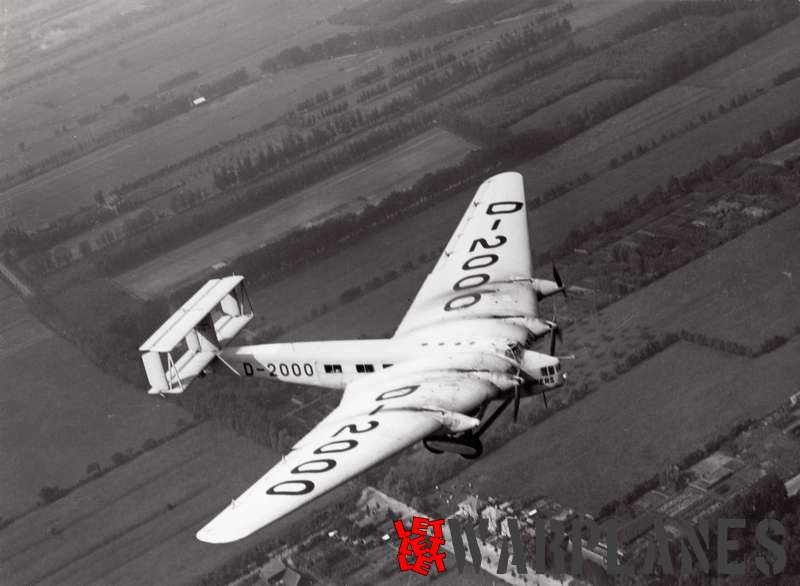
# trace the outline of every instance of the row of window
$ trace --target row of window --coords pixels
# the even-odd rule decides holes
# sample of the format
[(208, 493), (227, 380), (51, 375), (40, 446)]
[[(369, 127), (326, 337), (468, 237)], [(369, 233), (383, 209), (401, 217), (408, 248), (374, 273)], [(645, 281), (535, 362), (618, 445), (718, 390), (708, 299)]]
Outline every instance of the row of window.
[[(329, 374), (342, 373), (342, 364), (324, 364), (324, 372)], [(356, 364), (356, 372), (361, 373), (370, 373), (375, 372), (375, 367), (371, 364)], [(384, 369), (388, 368), (392, 366), (392, 364), (383, 364)]]
[(557, 373), (560, 369), (560, 365), (556, 365), (558, 366), (552, 366), (542, 367), (541, 370), (542, 374), (546, 376), (547, 375), (553, 375)]

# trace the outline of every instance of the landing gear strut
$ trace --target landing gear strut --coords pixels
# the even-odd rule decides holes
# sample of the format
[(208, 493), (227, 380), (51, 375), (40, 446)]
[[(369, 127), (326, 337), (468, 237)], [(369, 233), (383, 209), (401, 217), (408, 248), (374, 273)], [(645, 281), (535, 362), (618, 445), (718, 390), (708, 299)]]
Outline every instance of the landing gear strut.
[[(495, 410), (481, 425), (476, 431), (464, 433), (458, 436), (454, 436), (444, 435), (445, 436), (431, 435), (423, 440), (423, 445), (431, 452), (435, 454), (440, 454), (446, 452), (456, 453), (467, 459), (476, 459), (482, 455), (483, 451), (483, 445), (479, 437), (487, 430), (512, 401), (514, 397), (509, 397), (500, 404)], [(481, 415), (486, 410), (481, 407)]]

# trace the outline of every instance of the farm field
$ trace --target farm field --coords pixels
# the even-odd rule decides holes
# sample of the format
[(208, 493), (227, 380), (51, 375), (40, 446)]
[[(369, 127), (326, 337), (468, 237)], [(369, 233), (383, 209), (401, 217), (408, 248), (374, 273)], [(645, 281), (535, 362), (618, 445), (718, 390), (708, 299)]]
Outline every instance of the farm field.
[(747, 45), (726, 58), (722, 59), (685, 79), (684, 84), (705, 87), (749, 89), (760, 87), (768, 88), (772, 85), (774, 77), (784, 71), (800, 64), (800, 57), (798, 53), (797, 40), (800, 33), (800, 23), (795, 19), (752, 43)]
[[(128, 139), (110, 145), (69, 164), (14, 188), (0, 198), (0, 228), (16, 224), (30, 229), (93, 203), (93, 195), (99, 188), (108, 194), (121, 184), (185, 158), (198, 151), (274, 120), (298, 99), (352, 78), (366, 67), (389, 64), (394, 57), (415, 46), (427, 46), (429, 40), (404, 46), (348, 56), (258, 78), (256, 82), (221, 100), (195, 110)], [(68, 94), (53, 94), (48, 79), (32, 88), (22, 87), (19, 92), (49, 90), (50, 94), (28, 96), (19, 107), (28, 109), (13, 112), (15, 119), (40, 122), (54, 116), (39, 137), (31, 127), (14, 135), (13, 128), (4, 130), (4, 144), (17, 146), (16, 138), (25, 135), (25, 152), (0, 153), (0, 174), (16, 165), (33, 161), (78, 141), (90, 138), (115, 124), (161, 82), (177, 74), (197, 69), (201, 75), (191, 82), (195, 85), (215, 79), (231, 70), (196, 67), (198, 57), (208, 58), (219, 65), (228, 52), (243, 51), (252, 31), (245, 25), (234, 47), (215, 52), (206, 45), (194, 52), (173, 47), (163, 56), (159, 35), (176, 34), (176, 38), (191, 48), (198, 42), (193, 36), (185, 37), (185, 23), (176, 17), (166, 30), (158, 29), (119, 43), (139, 59), (160, 58), (158, 67), (174, 67), (157, 78), (148, 67), (141, 71), (129, 63), (120, 71), (134, 82), (144, 76), (142, 92), (126, 91), (132, 98), (128, 105), (104, 109), (100, 119), (85, 126), (77, 125), (75, 120), (87, 113), (70, 102), (69, 117), (57, 113), (68, 97), (82, 100), (92, 114), (120, 94), (120, 88), (92, 72), (109, 57), (92, 56), (81, 72), (91, 76)], [(274, 42), (266, 48), (259, 44), (253, 53), (237, 59), (231, 67), (246, 66), (252, 75), (261, 58), (293, 43), (303, 44), (349, 28), (330, 25), (317, 20), (310, 24), (305, 20), (309, 8), (317, 6), (313, 0), (297, 6), (297, 22), (309, 25), (291, 37), (285, 37), (284, 26)], [(193, 189), (210, 188), (210, 161), (203, 161), (169, 174), (159, 179), (159, 186), (147, 186), (146, 190), (165, 191), (178, 183)], [(600, 7), (597, 2), (581, 2), (567, 16), (586, 27), (642, 0), (619, 0)], [(517, 20), (495, 24), (455, 43), (451, 48), (455, 52), (475, 47), (480, 50), (491, 44), (498, 35), (520, 25)], [(218, 9), (204, 4), (200, 13), (191, 15), (192, 35), (215, 19), (219, 20)], [(225, 14), (226, 31), (241, 24), (237, 21), (252, 0), (239, 0), (230, 13)], [(251, 140), (219, 153), (213, 158), (239, 157), (254, 144)], [(100, 83), (103, 96), (92, 102), (84, 92)], [(70, 129), (66, 136), (53, 137), (54, 130), (65, 122)], [(132, 61), (126, 52), (120, 59)], [(523, 16), (530, 18), (534, 11)]]
[(551, 105), (542, 108), (511, 126), (510, 130), (515, 133), (524, 132), (535, 128), (544, 129), (556, 128), (567, 121), (571, 115), (579, 114), (586, 108), (591, 109), (592, 105), (598, 101), (606, 99), (618, 91), (637, 85), (638, 81), (627, 79), (603, 79), (587, 87), (572, 93)]
[[(609, 160), (640, 144), (647, 146), (666, 132), (681, 130), (687, 122), (698, 121), (700, 115), (711, 109), (716, 110), (719, 104), (728, 105), (729, 99), (745, 90), (753, 91), (760, 86), (768, 90), (771, 83), (760, 83), (759, 71), (763, 68), (762, 59), (767, 54), (785, 69), (793, 63), (784, 50), (800, 33), (800, 22), (794, 20), (704, 69), (592, 128), (532, 162), (526, 168), (535, 173), (543, 187), (571, 178), (583, 171), (596, 175), (607, 171)], [(790, 99), (784, 85), (688, 134), (688, 140), (694, 141), (696, 136), (708, 133), (708, 128), (713, 127), (722, 140), (734, 128), (741, 133), (747, 128), (755, 139), (762, 129), (790, 117), (797, 112), (796, 100)], [(745, 87), (730, 80), (731, 69), (753, 81)], [(714, 152), (724, 152), (724, 144)], [(700, 148), (694, 147), (690, 150), (702, 152)], [(765, 120), (758, 120), (759, 111)], [(744, 111), (748, 117), (741, 120)], [(667, 144), (655, 152), (663, 151)]]
[(795, 161), (800, 159), (800, 138), (770, 153), (768, 153), (761, 159), (767, 162), (778, 165), (784, 165), (785, 163)]
[[(795, 99), (800, 86), (800, 81), (796, 83), (788, 83), (773, 90), (730, 113), (681, 136), (616, 169), (609, 170), (535, 211), (531, 216), (532, 242), (535, 251), (545, 251), (562, 242), (571, 229), (601, 218), (603, 212), (621, 205), (625, 199), (638, 194), (643, 195), (658, 185), (665, 185), (670, 177), (682, 175), (697, 167), (717, 153), (731, 152), (746, 140), (757, 140), (761, 133), (800, 113), (800, 103)], [(577, 160), (568, 150), (573, 145), (577, 153), (591, 139), (580, 135), (557, 149), (517, 168), (526, 178), (526, 189), (529, 197), (536, 197), (554, 183), (567, 180), (585, 170), (590, 171), (607, 163), (606, 156), (613, 156), (614, 152), (609, 149), (600, 150), (592, 156), (588, 155)], [(646, 133), (615, 141), (619, 149), (630, 148), (643, 139), (650, 140)], [(624, 113), (610, 120), (625, 124)], [(609, 128), (609, 145), (613, 142)]]
[(144, 440), (161, 438), (177, 430), (179, 420), (190, 418), (183, 410), (162, 401), (155, 401), (144, 393), (101, 372), (64, 339), (50, 331), (28, 312), (26, 306), (4, 282), (0, 281), (0, 371), (4, 377), (0, 397), (0, 445), (8, 447), (0, 465), (0, 517), (10, 518), (36, 504), (40, 489), (45, 486), (69, 487), (84, 477), (88, 464), (97, 463), (104, 468), (109, 466), (113, 453), (140, 449)]
[[(302, 71), (285, 72), (274, 78), (265, 78), (219, 100), (214, 101), (134, 135), (128, 137), (0, 193), (0, 228), (12, 224), (31, 227), (74, 212), (87, 205), (94, 205), (94, 193), (98, 190), (110, 193), (123, 184), (158, 170), (166, 165), (176, 163), (198, 152), (274, 120), (285, 112), (294, 101), (293, 94), (312, 92), (332, 84), (332, 80), (325, 77), (315, 77), (306, 69)], [(168, 189), (178, 180), (174, 177), (168, 177), (161, 181), (161, 189)], [(190, 179), (199, 172), (200, 165), (195, 165), (188, 173)], [(326, 62), (329, 75), (336, 76), (336, 69)], [(211, 177), (206, 169), (204, 176)]]
[(755, 360), (736, 357), (681, 341), (603, 387), (583, 400), (554, 415), (477, 462), (446, 484), (457, 485), (471, 480), (477, 492), (503, 498), (529, 498), (536, 495), (546, 495), (566, 505), (594, 514), (605, 504), (729, 429), (746, 418), (759, 418), (771, 411), (794, 390), (792, 383), (800, 373), (800, 363), (796, 359), (800, 346), (800, 338), (796, 338), (783, 348)]
[[(604, 41), (616, 42), (611, 46), (595, 52), (566, 65), (545, 76), (510, 90), (501, 92), (470, 109), (468, 113), (488, 125), (507, 127), (569, 92), (600, 79), (630, 79), (641, 82), (651, 68), (655, 67), (664, 57), (693, 44), (706, 36), (710, 27), (734, 26), (740, 16), (732, 15), (715, 19), (696, 17), (688, 17), (678, 22), (669, 23), (620, 42), (616, 41), (612, 29), (584, 43), (586, 47)], [(655, 9), (659, 5), (645, 4), (626, 11), (628, 17)], [(616, 23), (619, 31), (625, 25)]]
[[(198, 84), (216, 79), (240, 67), (247, 67), (253, 74), (263, 58), (291, 45), (312, 42), (352, 28), (330, 25), (325, 19), (340, 8), (358, 4), (355, 0), (333, 4), (319, 0), (306, 0), (277, 8), (278, 1), (239, 0), (224, 5), (198, 0), (171, 6), (118, 31), (101, 25), (103, 16), (97, 15), (96, 34), (81, 37), (80, 41), (60, 51), (57, 47), (37, 59), (35, 67), (20, 67), (4, 76), (5, 83), (9, 84), (36, 71), (51, 71), (46, 77), (8, 92), (0, 107), (0, 119), (8, 119), (12, 123), (4, 126), (1, 174), (35, 156), (50, 154), (51, 147), (38, 143), (59, 144), (52, 141), (54, 128), (66, 122), (72, 127), (78, 117), (97, 111), (111, 103), (114, 97), (126, 93), (131, 97), (128, 107), (157, 90), (159, 84), (176, 76), (197, 69), (201, 75), (191, 83)], [(17, 143), (22, 140), (34, 148), (28, 153), (15, 153)], [(96, 128), (79, 128), (79, 139), (89, 137)], [(66, 24), (72, 20), (71, 10), (60, 16)], [(118, 119), (122, 110), (108, 111), (111, 120)], [(60, 25), (59, 19), (51, 19), (47, 26), (54, 29)], [(31, 24), (34, 31), (41, 27)], [(88, 4), (103, 4), (102, 0)]]
[(797, 279), (800, 274), (800, 207), (795, 207), (718, 248), (702, 257), (608, 307), (602, 313), (612, 323), (647, 326), (654, 331), (667, 332), (683, 329), (757, 348), (766, 339), (776, 335), (791, 336), (800, 324), (800, 310)]
[[(218, 22), (222, 8), (207, 8), (188, 19), (194, 26), (187, 37), (186, 23), (181, 21), (146, 36), (123, 43), (125, 60), (158, 64), (142, 69), (129, 65), (110, 77), (103, 68), (116, 53), (94, 56), (81, 66), (81, 75), (90, 75), (87, 79), (70, 78), (67, 95), (50, 77), (29, 91), (50, 92), (7, 100), (8, 116), (23, 127), (9, 126), (0, 134), (10, 151), (0, 155), (0, 174), (92, 137), (120, 122), (164, 80), (195, 69), (202, 74), (191, 82), (192, 86), (214, 80), (238, 67), (247, 67), (255, 82), (233, 94), (106, 147), (0, 194), (0, 228), (16, 223), (30, 228), (93, 203), (93, 195), (99, 188), (107, 194), (124, 183), (186, 158), (204, 149), (275, 120), (305, 96), (350, 80), (368, 67), (388, 66), (393, 58), (417, 46), (429, 46), (429, 40), (306, 65), (301, 68), (263, 75), (256, 69), (262, 58), (292, 44), (302, 44), (353, 28), (320, 24), (327, 11), (313, 11), (319, 2), (312, 0), (299, 4), (295, 11), (280, 10), (281, 19), (269, 18), (270, 28), (257, 31), (270, 38), (269, 46), (252, 38), (252, 14), (246, 25), (240, 22), (253, 0), (238, 0), (231, 11), (225, 9), (225, 33), (240, 34), (233, 47), (220, 48), (195, 35), (216, 18)], [(220, 163), (220, 159), (240, 156), (253, 146), (253, 141), (233, 146), (213, 157), (160, 178), (161, 191), (179, 183), (198, 189), (211, 187), (209, 165)], [(483, 43), (520, 24), (511, 22), (487, 28), (453, 45), (453, 51)], [(122, 94), (117, 78), (125, 76), (131, 100), (126, 106), (108, 107), (114, 97)], [(74, 121), (96, 111), (103, 106), (100, 119), (83, 127)], [(160, 35), (175, 34), (175, 46), (163, 47)], [(66, 123), (70, 133), (54, 138), (54, 130)], [(94, 101), (86, 92), (96, 86), (101, 95)], [(18, 139), (25, 140), (25, 152), (17, 152)], [(261, 3), (254, 15), (270, 9), (270, 5)], [(81, 109), (71, 101), (63, 103), (67, 96), (80, 100)], [(300, 32), (288, 37), (285, 29), (296, 30), (300, 23)], [(71, 117), (58, 112), (68, 107)], [(234, 63), (224, 61), (236, 52)], [(280, 34), (272, 35), (272, 27), (280, 28)], [(144, 84), (138, 94), (135, 90), (137, 83)], [(313, 22), (306, 21), (311, 12), (315, 17)], [(151, 67), (163, 72), (158, 77)], [(53, 95), (52, 84), (60, 92)], [(37, 135), (39, 125), (45, 128)]]
[(287, 530), (286, 520), (248, 539), (225, 546), (212, 546), (195, 540), (194, 533), (278, 459), (278, 455), (212, 423), (204, 423), (76, 490), (62, 499), (26, 515), (0, 532), (0, 581), (4, 584), (195, 584), (203, 575), (262, 540)]
[[(326, 314), (296, 327), (280, 337), (280, 341), (303, 341), (333, 339), (352, 339), (361, 337), (374, 338), (392, 335), (402, 319), (430, 269), (425, 267), (410, 272), (386, 285), (368, 293), (350, 303), (338, 307)], [(270, 308), (269, 315), (274, 311), (277, 315), (284, 311), (282, 307)], [(291, 298), (284, 301), (288, 312), (293, 304)], [(268, 316), (264, 325), (270, 325)]]
[(469, 143), (444, 129), (433, 129), (405, 142), (392, 150), (290, 197), (263, 208), (251, 215), (157, 258), (120, 276), (117, 280), (122, 286), (136, 295), (145, 298), (160, 294), (186, 280), (196, 277), (217, 262), (228, 260), (276, 239), (296, 228), (312, 222), (319, 222), (333, 215), (356, 211), (369, 203), (375, 203), (394, 190), (408, 186), (428, 172), (457, 162), (474, 147)]

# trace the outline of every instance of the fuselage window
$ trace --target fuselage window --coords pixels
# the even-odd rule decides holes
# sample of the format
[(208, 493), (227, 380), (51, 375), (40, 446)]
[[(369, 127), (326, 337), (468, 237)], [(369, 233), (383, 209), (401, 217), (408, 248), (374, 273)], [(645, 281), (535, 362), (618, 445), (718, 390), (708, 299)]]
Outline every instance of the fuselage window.
[(383, 365), (383, 369), (385, 369), (389, 368), (394, 365), (392, 364), (388, 364), (384, 363)]
[(367, 373), (374, 372), (374, 366), (371, 364), (357, 364), (356, 367), (356, 371), (359, 373)]
[(341, 365), (337, 364), (326, 364), (325, 363), (324, 368), (325, 373), (341, 373), (342, 369)]

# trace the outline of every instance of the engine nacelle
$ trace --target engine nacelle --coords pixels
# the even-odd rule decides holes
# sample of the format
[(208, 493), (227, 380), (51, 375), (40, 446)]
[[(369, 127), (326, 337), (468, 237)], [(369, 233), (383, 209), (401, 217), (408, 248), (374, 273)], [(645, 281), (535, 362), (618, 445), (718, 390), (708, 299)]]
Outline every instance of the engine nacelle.
[(561, 292), (564, 288), (554, 281), (539, 279), (531, 279), (531, 288), (536, 292), (538, 301)]
[(463, 414), (435, 407), (425, 408), (428, 413), (438, 421), (445, 429), (449, 433), (459, 433), (469, 431), (480, 426), (480, 420)]
[(529, 350), (524, 350), (520, 362), (520, 367), (530, 382), (534, 384), (549, 388), (560, 386), (565, 382), (566, 374), (561, 370), (560, 359), (557, 357)]
[(538, 318), (526, 320), (526, 326), (537, 339), (548, 334), (556, 327), (556, 323)]

